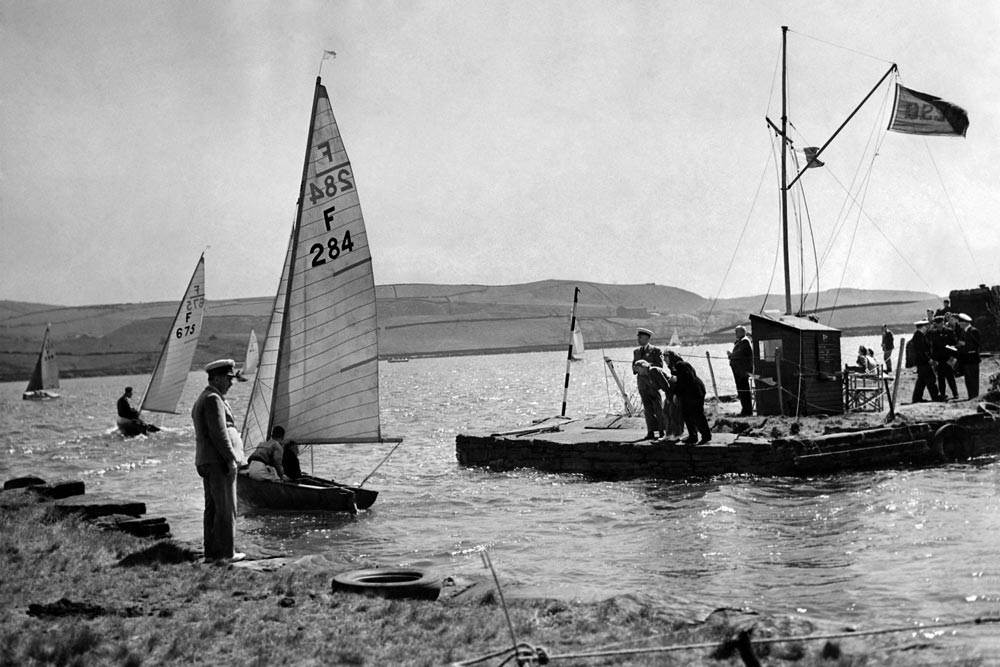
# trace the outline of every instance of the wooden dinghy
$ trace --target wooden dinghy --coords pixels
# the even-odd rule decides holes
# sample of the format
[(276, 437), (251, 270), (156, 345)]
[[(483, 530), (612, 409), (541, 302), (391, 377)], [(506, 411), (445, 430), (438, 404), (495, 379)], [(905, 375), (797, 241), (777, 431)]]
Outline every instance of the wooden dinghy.
[(237, 477), (237, 497), (241, 505), (256, 509), (308, 511), (343, 511), (352, 512), (358, 509), (367, 509), (373, 505), (378, 495), (377, 491), (356, 487), (351, 487), (318, 477), (308, 476), (301, 478), (296, 482), (278, 482), (252, 479), (246, 471), (240, 471)]

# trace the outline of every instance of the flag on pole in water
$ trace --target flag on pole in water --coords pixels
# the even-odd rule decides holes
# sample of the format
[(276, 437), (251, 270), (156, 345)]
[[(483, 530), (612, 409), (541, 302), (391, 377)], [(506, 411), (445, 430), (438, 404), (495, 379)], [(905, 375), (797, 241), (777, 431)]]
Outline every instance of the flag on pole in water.
[(965, 110), (938, 97), (909, 89), (897, 84), (895, 111), (889, 125), (888, 130), (902, 133), (924, 135), (965, 136), (969, 123), (968, 115)]
[(336, 53), (334, 51), (330, 50), (325, 50), (322, 59), (325, 60), (330, 58), (334, 58), (336, 57)]

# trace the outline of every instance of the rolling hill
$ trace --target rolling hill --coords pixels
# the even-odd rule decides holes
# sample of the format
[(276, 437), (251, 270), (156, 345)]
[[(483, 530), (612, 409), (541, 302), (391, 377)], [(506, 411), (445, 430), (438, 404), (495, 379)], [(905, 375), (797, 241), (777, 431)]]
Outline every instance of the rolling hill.
[[(631, 345), (637, 325), (652, 328), (664, 343), (675, 329), (683, 339), (729, 340), (733, 325), (746, 322), (748, 313), (767, 310), (783, 311), (784, 297), (764, 295), (712, 301), (680, 288), (652, 284), (615, 285), (561, 280), (502, 286), (410, 284), (376, 286), (380, 333), (379, 344), (381, 356), (441, 356), (564, 348), (568, 340), (569, 317), (574, 287), (581, 288), (578, 315), (589, 347)], [(25, 380), (33, 366), (46, 324), (50, 324), (62, 376), (146, 373), (151, 370), (178, 304), (169, 302), (110, 304), (74, 307), (6, 301), (0, 303), (0, 380)], [(806, 304), (824, 322), (853, 333), (873, 333), (884, 322), (903, 332), (928, 308), (940, 307), (940, 297), (928, 293), (853, 289), (821, 293), (817, 301), (811, 297)], [(252, 328), (262, 343), (273, 298), (262, 297), (209, 302), (195, 360), (196, 367), (221, 356), (241, 360)]]

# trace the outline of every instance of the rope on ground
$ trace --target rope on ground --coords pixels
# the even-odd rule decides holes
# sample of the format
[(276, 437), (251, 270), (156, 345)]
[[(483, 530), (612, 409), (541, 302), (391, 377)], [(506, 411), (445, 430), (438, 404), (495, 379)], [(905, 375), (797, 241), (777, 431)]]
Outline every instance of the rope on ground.
[[(574, 660), (596, 658), (619, 657), (690, 650), (696, 650), (716, 648), (720, 646), (720, 641), (630, 649), (598, 650), (583, 652), (559, 654), (551, 654), (542, 646), (535, 647), (526, 643), (518, 643), (516, 649), (509, 649), (464, 661), (452, 663), (452, 667), (464, 667), (481, 663), (487, 660), (506, 655), (507, 657), (501, 664), (508, 662), (512, 658), (516, 659), (518, 665), (543, 665), (560, 660)], [(919, 632), (970, 625), (980, 625), (990, 623), (1000, 623), (1000, 611), (990, 615), (957, 621), (915, 626), (903, 626), (864, 631), (829, 633), (788, 637), (775, 637), (749, 640), (752, 645), (765, 645), (792, 642), (803, 642), (863, 637), (913, 632)]]

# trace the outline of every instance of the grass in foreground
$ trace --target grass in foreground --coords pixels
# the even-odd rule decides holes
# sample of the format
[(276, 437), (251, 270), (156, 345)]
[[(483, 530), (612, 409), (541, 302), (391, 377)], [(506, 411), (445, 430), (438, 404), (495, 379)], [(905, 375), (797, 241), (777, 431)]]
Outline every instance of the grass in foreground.
[[(150, 541), (102, 529), (74, 518), (55, 518), (49, 505), (24, 490), (0, 493), (0, 666), (11, 665), (262, 665), (447, 665), (504, 650), (512, 642), (497, 596), (487, 587), (474, 596), (443, 595), (438, 601), (392, 600), (331, 591), (332, 572), (279, 571), (270, 573), (200, 563), (190, 551), (169, 541)], [(743, 613), (716, 613), (703, 623), (692, 625), (627, 597), (588, 604), (551, 600), (514, 600), (507, 603), (518, 641), (545, 646), (554, 663), (569, 665), (744, 665), (734, 646), (725, 644), (741, 629), (754, 627), (753, 637), (801, 636), (817, 630), (804, 621), (766, 619)], [(793, 642), (756, 647), (762, 665), (841, 666), (938, 664), (982, 664), (978, 660), (955, 662), (955, 656), (931, 644), (890, 636), (877, 645), (862, 640)], [(611, 646), (615, 649), (710, 643), (713, 648), (597, 658), (559, 658)], [(478, 664), (499, 666), (504, 658), (495, 658)]]

